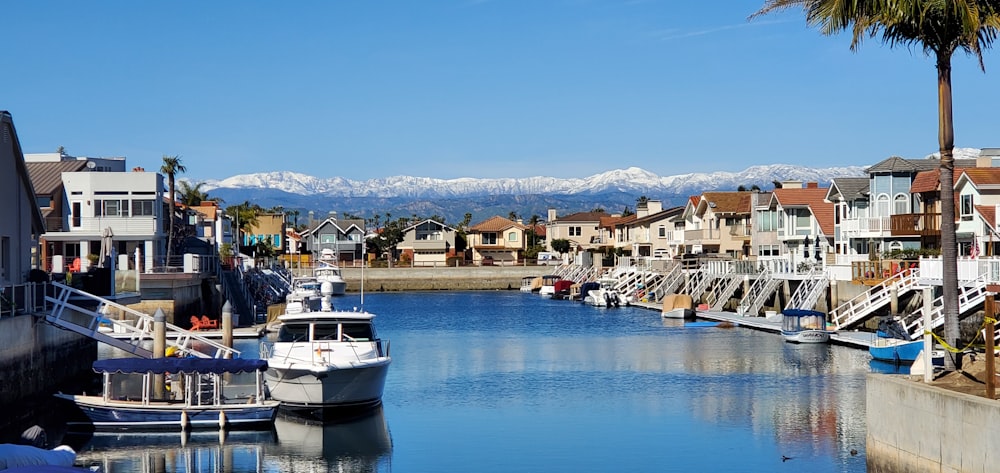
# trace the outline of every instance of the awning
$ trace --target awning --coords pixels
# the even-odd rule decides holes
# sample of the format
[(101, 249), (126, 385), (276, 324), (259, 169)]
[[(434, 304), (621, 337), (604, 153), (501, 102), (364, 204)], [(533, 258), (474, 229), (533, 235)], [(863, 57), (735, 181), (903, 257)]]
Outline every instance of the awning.
[(130, 374), (141, 374), (149, 372), (160, 374), (167, 372), (174, 373), (216, 373), (214, 374), (262, 371), (267, 369), (267, 361), (258, 359), (227, 359), (205, 358), (177, 358), (170, 357), (153, 359), (135, 358), (123, 358), (98, 360), (93, 363), (94, 372), (104, 372)]

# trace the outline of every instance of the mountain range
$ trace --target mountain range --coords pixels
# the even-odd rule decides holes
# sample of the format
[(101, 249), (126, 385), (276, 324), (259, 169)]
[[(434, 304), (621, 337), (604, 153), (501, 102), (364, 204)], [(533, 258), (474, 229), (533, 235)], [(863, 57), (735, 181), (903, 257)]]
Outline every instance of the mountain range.
[[(755, 185), (764, 190), (772, 189), (775, 181), (816, 182), (825, 187), (835, 177), (864, 177), (866, 167), (854, 166), (815, 168), (784, 164), (755, 165), (738, 172), (722, 171), (661, 176), (637, 167), (612, 170), (582, 178), (529, 177), (521, 178), (473, 178), (439, 179), (426, 177), (396, 176), (359, 181), (339, 177), (323, 178), (288, 171), (242, 174), (219, 180), (205, 181), (202, 190), (231, 204), (248, 201), (266, 208), (280, 206), (287, 210), (298, 210), (304, 219), (312, 211), (313, 218), (320, 219), (332, 213), (342, 218), (346, 214), (363, 217), (391, 214), (393, 218), (438, 216), (453, 224), (462, 220), (465, 213), (473, 213), (472, 224), (496, 215), (508, 216), (512, 211), (527, 221), (533, 214), (545, 218), (548, 208), (555, 208), (559, 215), (602, 208), (613, 214), (633, 207), (640, 196), (662, 201), (664, 208), (683, 204), (688, 197), (707, 191), (733, 191), (742, 186), (748, 189)], [(956, 148), (955, 158), (966, 158), (978, 155), (978, 149)]]

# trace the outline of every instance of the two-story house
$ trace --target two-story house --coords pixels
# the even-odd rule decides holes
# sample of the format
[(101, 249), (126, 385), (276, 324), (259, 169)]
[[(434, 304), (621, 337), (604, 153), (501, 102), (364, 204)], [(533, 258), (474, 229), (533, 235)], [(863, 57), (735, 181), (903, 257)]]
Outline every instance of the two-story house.
[(409, 259), (413, 266), (443, 266), (447, 264), (447, 259), (456, 255), (456, 229), (431, 219), (427, 219), (403, 229), (403, 240), (396, 247), (401, 253), (401, 258)]
[(678, 232), (676, 225), (678, 219), (683, 226), (683, 220), (676, 218), (682, 215), (684, 207), (675, 207), (663, 210), (661, 201), (651, 200), (637, 204), (635, 218), (621, 225), (627, 228), (628, 242), (632, 255), (639, 257), (650, 257), (655, 256), (669, 258), (683, 253), (683, 228)]
[(35, 196), (11, 115), (5, 111), (0, 111), (0, 199), (4, 204), (0, 206), (0, 285), (19, 284), (26, 282), (29, 271), (38, 267), (38, 247), (40, 237), (44, 231), (44, 225), (40, 211), (35, 202)]
[(562, 217), (557, 217), (556, 209), (549, 208), (546, 225), (546, 251), (552, 251), (552, 241), (562, 239), (569, 240), (571, 251), (580, 251), (595, 250), (606, 245), (611, 245), (611, 242), (605, 243), (608, 238), (606, 232), (602, 232), (601, 218), (609, 216), (606, 212), (578, 212)]
[(523, 256), (523, 252), (527, 244), (525, 236), (528, 227), (522, 224), (500, 216), (495, 216), (468, 228), (467, 232), (468, 246), (471, 251), (473, 264), (480, 265), (487, 261), (500, 265), (509, 265), (516, 264)]
[(957, 177), (954, 188), (954, 194), (956, 201), (956, 241), (959, 246), (959, 255), (975, 256), (996, 254), (995, 248), (1000, 242), (996, 235), (997, 230), (995, 225), (996, 209), (1000, 202), (1000, 168), (985, 167), (966, 168), (956, 172)]
[(695, 205), (689, 205), (685, 210), (685, 221), (691, 223), (694, 228), (685, 228), (685, 243), (691, 247), (693, 253), (713, 253), (724, 254), (739, 259), (744, 259), (750, 256), (751, 230), (750, 220), (751, 212), (751, 191), (741, 192), (706, 192), (702, 194)]
[[(338, 263), (342, 265), (353, 265), (355, 261), (361, 261), (364, 250), (365, 238), (364, 220), (358, 219), (337, 219), (332, 212), (330, 217), (316, 224), (309, 229), (301, 233), (302, 238), (313, 257), (318, 259), (323, 250), (332, 250), (336, 256)], [(310, 216), (310, 222), (314, 221)]]
[(826, 254), (832, 253), (834, 226), (834, 204), (825, 200), (829, 188), (821, 188), (814, 182), (807, 183), (804, 187), (801, 183), (785, 182), (781, 188), (777, 188), (771, 193), (770, 208), (775, 211), (777, 219), (777, 237), (779, 244), (780, 257), (788, 261), (795, 267), (804, 262), (811, 264), (826, 264)]

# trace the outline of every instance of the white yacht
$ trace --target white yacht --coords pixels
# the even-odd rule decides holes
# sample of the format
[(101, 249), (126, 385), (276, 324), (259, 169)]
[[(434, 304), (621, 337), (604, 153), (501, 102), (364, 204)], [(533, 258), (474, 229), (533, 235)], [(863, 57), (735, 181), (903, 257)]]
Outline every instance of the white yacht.
[(261, 357), (267, 359), (268, 364), (265, 379), (272, 397), (291, 409), (308, 410), (344, 407), (361, 407), (378, 405), (381, 401), (388, 368), (391, 362), (388, 341), (379, 339), (372, 321), (376, 315), (362, 311), (335, 311), (330, 303), (330, 285), (324, 282), (322, 306), (320, 311), (310, 311), (306, 306), (289, 304), (289, 310), (277, 318), (280, 324), (275, 341), (263, 343)]
[(337, 296), (344, 295), (346, 291), (346, 282), (341, 275), (339, 267), (322, 262), (320, 262), (318, 266), (313, 269), (313, 277), (320, 283), (329, 282), (332, 287), (332, 295)]

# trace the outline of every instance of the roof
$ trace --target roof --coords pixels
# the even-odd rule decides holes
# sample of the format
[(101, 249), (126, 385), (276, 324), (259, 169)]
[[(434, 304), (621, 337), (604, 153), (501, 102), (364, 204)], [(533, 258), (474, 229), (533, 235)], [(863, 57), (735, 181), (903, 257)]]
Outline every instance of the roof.
[(522, 230), (528, 229), (522, 224), (521, 224), (500, 216), (494, 216), (469, 228), (469, 232), (475, 233), (490, 232), (495, 232), (505, 230), (512, 227)]
[(440, 226), (444, 229), (452, 231), (455, 231), (455, 229), (445, 224), (432, 219), (426, 219), (422, 221), (414, 224), (407, 227), (403, 230), (404, 232), (426, 223), (432, 223), (436, 224)]
[[(24, 159), (24, 155), (10, 113), (6, 111), (0, 110), (0, 126), (5, 123), (9, 126), (12, 144), (12, 152), (15, 168), (22, 181), (24, 190), (28, 201), (32, 203), (31, 208), (32, 230), (38, 234), (45, 233), (45, 227), (39, 207), (34, 203), (36, 202), (33, 186)], [(6, 130), (0, 130), (1, 134)]]
[(364, 232), (364, 221), (361, 219), (341, 219), (339, 220), (333, 217), (329, 217), (321, 221), (312, 228), (306, 230), (301, 233), (302, 237), (310, 236), (323, 227), (328, 224), (336, 228), (340, 232), (345, 234), (349, 233), (352, 226), (358, 229), (359, 231)]
[(773, 196), (783, 207), (798, 206), (807, 206), (815, 217), (824, 235), (829, 236), (834, 236), (834, 204), (825, 200), (828, 190), (827, 188), (803, 188), (799, 189), (774, 189)]
[[(866, 169), (868, 173), (877, 172), (906, 172), (915, 173), (940, 168), (940, 160), (936, 158), (914, 159), (907, 159), (896, 156), (892, 156)], [(976, 167), (976, 159), (955, 159), (954, 164), (956, 168)]]
[(600, 222), (602, 217), (606, 217), (609, 215), (605, 212), (579, 212), (562, 217), (560, 217), (549, 223), (551, 224), (569, 222)]
[(980, 168), (970, 168), (954, 172), (958, 177), (955, 182), (957, 182), (963, 173), (976, 187), (991, 186), (995, 186), (1000, 185), (1000, 168), (986, 167)]
[(51, 195), (63, 186), (62, 177), (62, 172), (78, 172), (85, 169), (87, 161), (81, 160), (66, 160), (68, 161), (48, 162), (30, 162), (26, 163), (28, 173), (35, 191), (36, 195)]
[(836, 191), (844, 200), (866, 199), (869, 191), (870, 183), (870, 178), (864, 177), (847, 177), (845, 178), (834, 178), (829, 189), (828, 196)]
[[(911, 184), (910, 193), (913, 194), (917, 193), (934, 192), (940, 191), (940, 169), (932, 169), (934, 170), (919, 172)], [(990, 169), (988, 168), (970, 168), (961, 171), (957, 170), (953, 174), (953, 185), (956, 184), (964, 172), (975, 169)]]
[(996, 228), (996, 206), (976, 205), (975, 208), (977, 212), (985, 223), (987, 224), (989, 228), (994, 229)]
[(658, 221), (677, 216), (684, 212), (685, 207), (678, 206), (645, 216), (645, 217), (635, 219), (631, 224), (643, 224), (651, 222)]
[(725, 213), (734, 214), (749, 213), (751, 210), (751, 192), (703, 192), (701, 202), (699, 206), (703, 204), (713, 209), (716, 214)]
[[(198, 213), (202, 215), (205, 219), (215, 221), (219, 212), (219, 208), (217, 203), (213, 201), (206, 201), (201, 204), (196, 206), (191, 206), (187, 208)], [(207, 202), (211, 202), (210, 204)]]
[(621, 225), (628, 224), (635, 221), (637, 218), (635, 214), (632, 214), (627, 216), (611, 216), (601, 217), (600, 222), (600, 226), (604, 228), (613, 228), (617, 225)]

